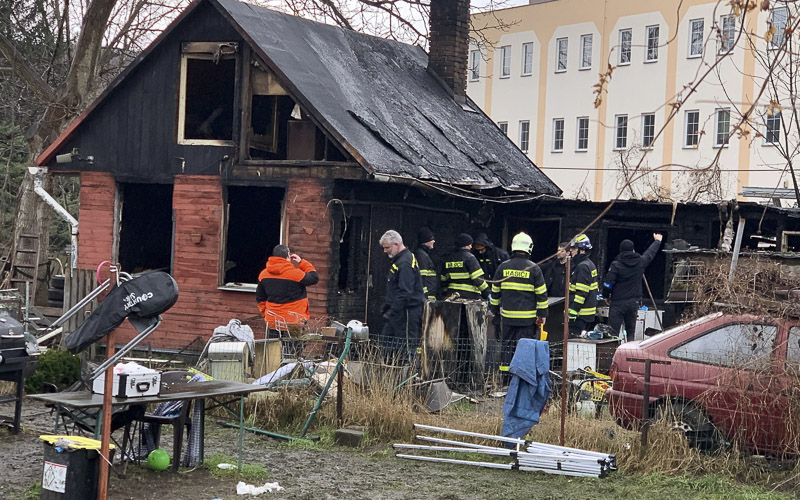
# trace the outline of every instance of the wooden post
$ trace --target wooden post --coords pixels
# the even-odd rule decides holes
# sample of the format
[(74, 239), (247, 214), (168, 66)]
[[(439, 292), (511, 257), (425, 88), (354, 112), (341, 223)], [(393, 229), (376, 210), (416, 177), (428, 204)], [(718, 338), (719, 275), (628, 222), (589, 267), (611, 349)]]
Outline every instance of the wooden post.
[(563, 326), (562, 364), (561, 399), (561, 408), (560, 445), (564, 447), (565, 439), (565, 424), (567, 401), (566, 402), (567, 364), (569, 329), (569, 305), (571, 256), (567, 254), (565, 273), (564, 307)]
[(648, 439), (648, 433), (650, 425), (650, 410), (649, 399), (650, 387), (651, 365), (651, 360), (647, 358), (644, 362), (645, 366), (643, 391), (642, 410), (642, 420), (641, 443), (641, 453), (643, 456), (646, 451)]

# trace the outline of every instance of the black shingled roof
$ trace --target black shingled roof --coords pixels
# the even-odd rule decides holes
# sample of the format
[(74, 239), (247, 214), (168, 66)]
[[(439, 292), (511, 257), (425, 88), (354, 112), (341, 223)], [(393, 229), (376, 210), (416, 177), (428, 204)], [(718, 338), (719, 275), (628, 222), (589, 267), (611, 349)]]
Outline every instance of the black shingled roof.
[(472, 101), (463, 106), (457, 103), (438, 80), (426, 70), (427, 54), (421, 48), (328, 25), (233, 0), (209, 0), (222, 10), (259, 55), (280, 75), (292, 92), (370, 173), (440, 182), (478, 189), (500, 188), (539, 194), (559, 195), (562, 191), (522, 153)]

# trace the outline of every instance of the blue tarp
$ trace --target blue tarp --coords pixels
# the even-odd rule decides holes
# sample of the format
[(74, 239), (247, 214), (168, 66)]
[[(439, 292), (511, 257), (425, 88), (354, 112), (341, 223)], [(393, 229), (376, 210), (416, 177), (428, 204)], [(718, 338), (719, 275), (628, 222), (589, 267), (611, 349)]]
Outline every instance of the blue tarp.
[(520, 339), (508, 371), (513, 375), (503, 408), (505, 417), (501, 434), (506, 437), (524, 438), (533, 426), (539, 422), (540, 415), (551, 393), (549, 370), (550, 363), (548, 342), (529, 339)]

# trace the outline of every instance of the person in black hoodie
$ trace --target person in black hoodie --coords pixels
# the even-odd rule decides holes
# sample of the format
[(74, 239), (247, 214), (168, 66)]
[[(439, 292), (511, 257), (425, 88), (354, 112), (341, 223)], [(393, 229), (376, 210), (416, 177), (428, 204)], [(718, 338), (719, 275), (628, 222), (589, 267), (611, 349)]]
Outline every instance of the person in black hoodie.
[(496, 247), (488, 237), (486, 233), (479, 233), (474, 240), (472, 251), (484, 272), (484, 275), (490, 278), (493, 277), (498, 266), (510, 258), (510, 254), (501, 248)]
[(555, 257), (541, 266), (547, 288), (548, 296), (557, 297), (563, 297), (565, 292), (566, 280), (566, 260), (568, 255), (569, 241), (559, 243)]
[(653, 234), (654, 241), (642, 255), (635, 252), (633, 241), (626, 239), (620, 243), (620, 252), (612, 263), (604, 281), (605, 298), (610, 299), (610, 305), (608, 321), (615, 334), (619, 333), (621, 327), (624, 322), (628, 342), (634, 340), (638, 307), (642, 298), (642, 280), (645, 269), (652, 262), (660, 247), (662, 239), (662, 235), (658, 233)]
[(427, 227), (421, 227), (418, 232), (418, 245), (413, 253), (417, 260), (419, 267), (423, 285), (423, 290), (428, 300), (436, 300), (438, 292), (440, 280), (437, 271), (437, 267), (433, 261), (431, 256), (435, 243), (435, 238), (431, 229)]

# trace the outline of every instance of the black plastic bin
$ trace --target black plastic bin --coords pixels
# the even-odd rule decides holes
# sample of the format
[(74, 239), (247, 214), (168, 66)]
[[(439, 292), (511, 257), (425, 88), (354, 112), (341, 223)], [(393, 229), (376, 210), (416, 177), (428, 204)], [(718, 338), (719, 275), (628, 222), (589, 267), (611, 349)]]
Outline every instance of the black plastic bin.
[[(95, 500), (97, 496), (97, 483), (99, 464), (102, 459), (99, 452), (100, 442), (87, 438), (71, 436), (40, 436), (44, 441), (44, 452), (42, 478), (42, 486), (40, 496), (40, 500)], [(57, 438), (63, 438), (73, 441), (77, 441), (76, 446), (65, 447), (57, 446)], [(111, 454), (113, 458), (113, 448)]]

